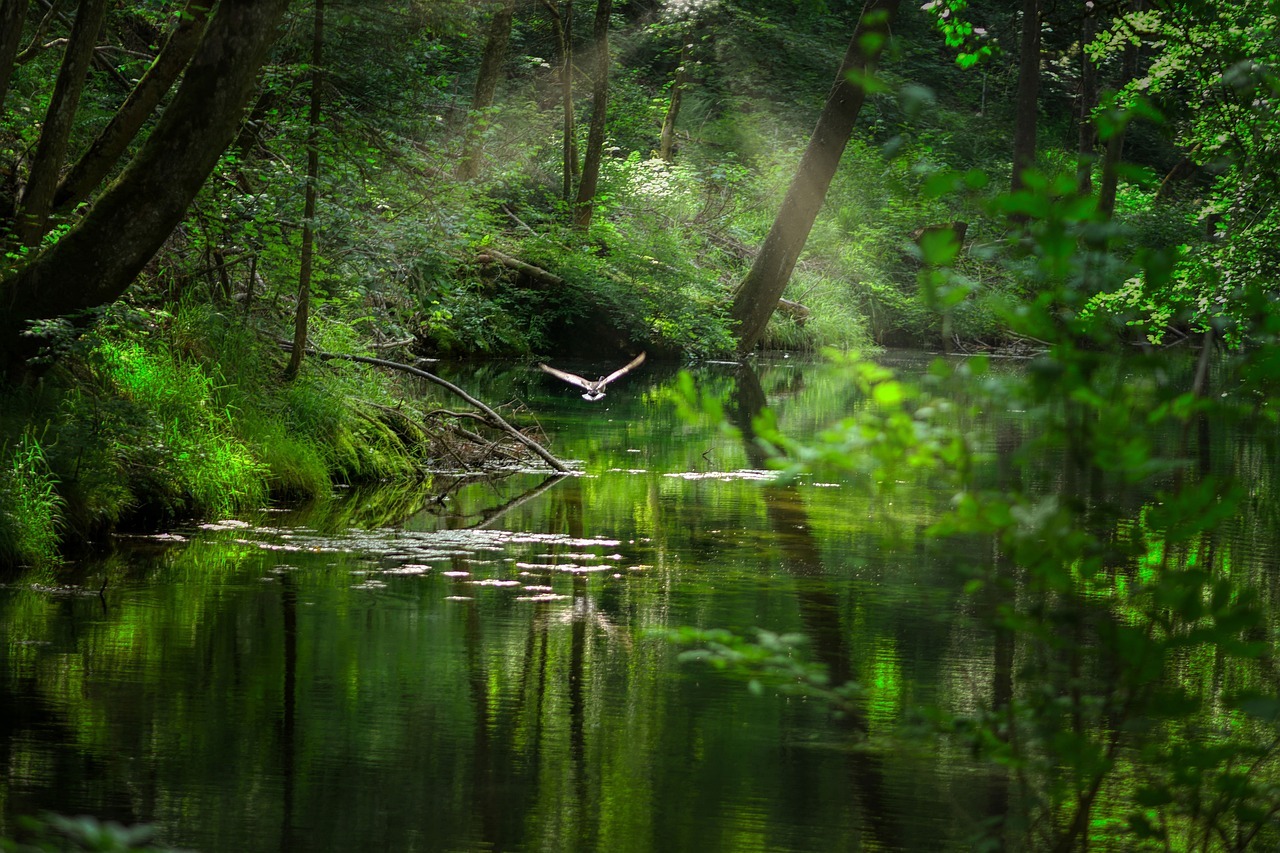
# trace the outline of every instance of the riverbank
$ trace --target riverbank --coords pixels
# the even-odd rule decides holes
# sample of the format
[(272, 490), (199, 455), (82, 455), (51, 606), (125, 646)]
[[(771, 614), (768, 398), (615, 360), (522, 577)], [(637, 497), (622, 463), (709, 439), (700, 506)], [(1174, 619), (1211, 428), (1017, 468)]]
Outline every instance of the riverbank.
[(305, 501), (330, 494), (335, 484), (418, 481), (439, 468), (477, 468), (524, 459), (528, 452), (510, 442), (481, 440), (474, 421), (462, 430), (453, 410), (428, 405), (432, 394), (408, 380), (371, 365), (314, 361), (291, 383), (283, 379), (286, 358), (275, 343), (242, 317), (217, 307), (188, 305), (172, 313), (119, 306), (85, 337), (65, 334), (57, 361), (36, 384), (7, 392), (0, 417), (0, 566), (54, 562), (62, 551), (92, 544), (118, 528), (154, 527), (185, 518), (215, 517), (254, 508), (269, 500)]

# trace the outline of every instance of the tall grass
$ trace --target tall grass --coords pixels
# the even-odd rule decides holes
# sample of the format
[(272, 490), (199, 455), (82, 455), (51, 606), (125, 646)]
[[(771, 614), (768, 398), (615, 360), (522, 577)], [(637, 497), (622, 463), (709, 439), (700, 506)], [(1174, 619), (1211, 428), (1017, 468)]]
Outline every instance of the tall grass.
[(23, 434), (5, 457), (0, 470), (0, 563), (43, 565), (57, 561), (60, 528), (63, 522), (64, 501), (58, 493), (55, 479), (48, 465), (42, 445), (34, 435), (29, 432)]
[(140, 429), (135, 446), (121, 445), (118, 450), (130, 468), (138, 468), (153, 497), (159, 499), (168, 515), (223, 514), (260, 503), (267, 497), (266, 466), (236, 433), (233, 408), (218, 400), (218, 381), (197, 362), (185, 360), (163, 345), (149, 349), (137, 341), (103, 341), (95, 352), (121, 399), (133, 406)]

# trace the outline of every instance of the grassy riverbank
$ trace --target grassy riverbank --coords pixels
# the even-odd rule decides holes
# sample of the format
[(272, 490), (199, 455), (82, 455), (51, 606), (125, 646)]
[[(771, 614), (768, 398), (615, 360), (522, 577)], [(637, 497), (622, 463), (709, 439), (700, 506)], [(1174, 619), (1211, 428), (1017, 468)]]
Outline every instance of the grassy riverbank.
[(282, 381), (284, 358), (274, 345), (232, 314), (203, 306), (187, 306), (173, 313), (119, 308), (89, 335), (67, 343), (68, 351), (37, 385), (9, 393), (3, 403), (0, 429), (4, 450), (0, 465), (0, 564), (54, 561), (61, 546), (88, 542), (119, 526), (148, 526), (181, 518), (217, 516), (258, 506), (270, 498), (309, 499), (328, 494), (334, 483), (419, 479), (432, 454), (424, 432), (408, 425), (425, 417), (402, 393), (395, 379), (373, 368), (349, 363), (316, 365), (292, 382)]

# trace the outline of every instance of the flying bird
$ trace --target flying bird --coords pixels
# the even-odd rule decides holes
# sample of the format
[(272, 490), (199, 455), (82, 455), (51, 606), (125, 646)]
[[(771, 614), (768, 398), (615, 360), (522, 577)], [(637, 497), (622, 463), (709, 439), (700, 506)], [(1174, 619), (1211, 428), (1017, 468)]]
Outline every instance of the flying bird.
[(593, 381), (573, 374), (550, 367), (542, 362), (538, 365), (541, 370), (570, 384), (580, 387), (586, 391), (582, 396), (584, 400), (594, 402), (604, 397), (604, 389), (608, 384), (621, 377), (642, 363), (645, 359), (645, 352), (641, 352), (636, 358), (626, 365), (605, 376)]

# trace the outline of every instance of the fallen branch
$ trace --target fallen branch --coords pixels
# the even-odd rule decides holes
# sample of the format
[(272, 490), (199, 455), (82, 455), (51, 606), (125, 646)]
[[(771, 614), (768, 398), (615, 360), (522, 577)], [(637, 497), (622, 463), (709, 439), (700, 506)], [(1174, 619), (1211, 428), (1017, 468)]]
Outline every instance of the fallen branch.
[(564, 279), (541, 268), (517, 259), (491, 248), (486, 248), (476, 259), (482, 264), (494, 262), (522, 273), (544, 284), (558, 286), (564, 284)]
[[(381, 350), (409, 346), (416, 343), (416, 339), (411, 337), (406, 339), (386, 341), (379, 343), (375, 343), (368, 345), (374, 349)], [(433, 358), (431, 361), (435, 361)]]
[[(306, 354), (324, 360), (344, 360), (375, 365), (408, 373), (417, 376), (446, 389), (481, 411), (489, 418), (492, 424), (506, 432), (541, 458), (556, 471), (569, 472), (569, 468), (539, 444), (513, 427), (491, 408), (452, 383), (424, 370), (408, 365), (383, 359), (339, 353), (330, 353), (308, 348)], [(281, 348), (292, 351), (292, 342), (280, 341)]]
[(797, 325), (803, 325), (811, 315), (811, 310), (806, 306), (799, 302), (783, 298), (779, 298), (776, 311), (790, 317), (795, 321)]
[(503, 204), (502, 209), (515, 224), (534, 237), (540, 236), (533, 229), (513, 212), (509, 206)]

